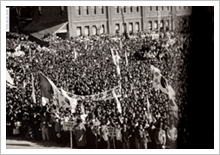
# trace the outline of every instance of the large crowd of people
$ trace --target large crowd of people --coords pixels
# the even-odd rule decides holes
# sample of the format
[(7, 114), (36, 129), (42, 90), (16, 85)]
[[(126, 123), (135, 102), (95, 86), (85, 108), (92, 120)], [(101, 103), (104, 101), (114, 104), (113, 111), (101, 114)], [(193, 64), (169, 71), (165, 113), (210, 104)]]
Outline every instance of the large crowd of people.
[[(126, 39), (123, 35), (118, 35), (114, 36), (108, 35), (77, 37), (69, 39), (62, 39), (56, 36), (46, 35), (44, 40), (50, 43), (48, 47), (42, 47), (34, 42), (28, 41), (28, 36), (19, 34), (11, 33), (7, 33), (7, 52), (6, 67), (14, 81), (17, 88), (11, 88), (7, 85), (6, 103), (7, 136), (17, 135), (21, 135), (25, 138), (37, 140), (51, 140), (66, 145), (70, 145), (70, 132), (63, 128), (65, 122), (73, 120), (77, 120), (76, 125), (73, 129), (73, 147), (78, 148), (98, 149), (117, 148), (125, 149), (170, 148), (177, 148), (178, 139), (177, 135), (184, 137), (182, 143), (186, 143), (187, 139), (187, 91), (187, 81), (188, 63), (191, 39), (190, 33), (179, 33), (174, 31), (160, 32), (158, 39), (152, 38), (151, 33), (143, 32), (130, 36), (130, 39)], [(97, 94), (111, 89), (117, 86), (121, 83), (122, 89), (122, 96), (118, 98), (122, 108), (121, 114), (117, 108), (115, 100), (91, 101), (92, 102), (78, 101), (75, 113), (71, 113), (71, 109), (65, 109), (53, 105), (52, 101), (45, 106), (41, 106), (41, 92), (39, 82), (38, 71), (40, 71), (55, 83), (56, 86), (74, 94), (83, 95), (88, 95)], [(150, 65), (153, 65), (161, 70), (161, 74), (168, 80), (168, 84), (172, 86), (176, 93), (175, 101), (179, 108), (179, 119), (173, 117), (168, 96), (159, 90), (155, 90), (152, 86), (152, 81), (153, 75), (150, 71)], [(119, 51), (121, 75), (119, 75), (113, 62), (111, 52), (113, 48)], [(10, 56), (15, 50), (18, 45), (25, 54), (24, 56)], [(32, 93), (32, 78), (34, 78), (34, 86), (36, 99), (36, 103), (33, 102)], [(149, 118), (147, 108), (147, 97), (148, 97), (150, 105), (150, 110), (153, 118)], [(80, 116), (82, 113), (82, 103), (84, 106), (84, 110), (87, 115), (86, 119), (82, 120)], [(110, 126), (115, 128), (115, 135), (111, 136), (108, 129)], [(171, 43), (170, 40), (175, 40), (175, 43)], [(127, 54), (127, 62), (126, 60), (125, 51)]]

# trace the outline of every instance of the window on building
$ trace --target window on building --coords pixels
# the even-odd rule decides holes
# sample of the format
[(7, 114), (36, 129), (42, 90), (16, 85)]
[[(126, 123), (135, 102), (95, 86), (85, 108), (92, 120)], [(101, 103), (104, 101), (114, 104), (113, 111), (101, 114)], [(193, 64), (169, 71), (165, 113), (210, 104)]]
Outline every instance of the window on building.
[(156, 6), (156, 11), (158, 11), (158, 6)]
[(76, 15), (81, 15), (81, 7), (80, 6), (76, 6), (75, 8), (76, 12)]
[(97, 29), (95, 25), (93, 25), (92, 30), (92, 35), (96, 35), (97, 33)]
[(106, 33), (105, 32), (105, 25), (102, 25), (100, 30), (100, 34)]
[(136, 22), (135, 25), (136, 32), (139, 32), (140, 28), (139, 27), (139, 22)]
[(169, 30), (169, 20), (167, 20), (166, 23), (166, 30)]
[(100, 6), (100, 10), (101, 14), (104, 14), (104, 6)]
[(133, 23), (129, 23), (129, 34), (132, 34), (133, 32)]
[(63, 15), (64, 11), (64, 6), (61, 6), (61, 13), (60, 11), (61, 15)]
[(136, 6), (136, 11), (139, 12), (139, 6)]
[(158, 21), (154, 21), (154, 29), (158, 29)]
[(123, 6), (123, 10), (126, 14), (126, 6)]
[(85, 33), (84, 31), (85, 36), (88, 36), (90, 31), (89, 28), (89, 26), (85, 26)]
[(150, 21), (149, 20), (148, 25), (149, 30), (152, 30), (152, 21)]
[(86, 9), (86, 13), (88, 16), (89, 12), (89, 7), (87, 5), (85, 9)]
[(169, 10), (169, 6), (167, 6), (167, 10)]
[(116, 9), (117, 11), (118, 14), (120, 11), (120, 7), (118, 5)]
[(150, 11), (152, 11), (152, 6), (150, 6)]
[(163, 6), (161, 6), (161, 10), (164, 10)]
[(122, 33), (125, 33), (126, 31), (126, 23), (122, 23)]
[(96, 6), (91, 6), (91, 12), (94, 14), (98, 13), (96, 11)]
[(116, 34), (120, 33), (120, 26), (117, 22), (115, 25), (115, 32)]
[(82, 31), (80, 26), (76, 28), (76, 32), (77, 36), (81, 36), (82, 35)]
[(184, 6), (184, 10), (185, 9), (188, 7)]
[(98, 7), (94, 6), (94, 14), (97, 14), (97, 9), (96, 8)]
[(162, 19), (160, 22), (160, 30), (162, 30), (164, 26), (164, 21)]
[(133, 12), (132, 7), (133, 6), (129, 6), (130, 10), (130, 12)]

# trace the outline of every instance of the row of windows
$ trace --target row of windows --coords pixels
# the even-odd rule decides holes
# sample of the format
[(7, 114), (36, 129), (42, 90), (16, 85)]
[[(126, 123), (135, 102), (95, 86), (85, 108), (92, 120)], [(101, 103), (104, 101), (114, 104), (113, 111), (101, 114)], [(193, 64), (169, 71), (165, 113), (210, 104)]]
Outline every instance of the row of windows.
[[(101, 34), (105, 33), (105, 25), (101, 25), (98, 29), (95, 25), (91, 26), (85, 26), (84, 29), (84, 35), (86, 36), (93, 35), (97, 35), (97, 34), (99, 30), (100, 35)], [(77, 36), (82, 36), (82, 28), (83, 27), (79, 26), (76, 28), (76, 32)]]
[(121, 9), (124, 13), (129, 12), (139, 12), (140, 11), (140, 7), (138, 6), (114, 6), (115, 11), (116, 13), (120, 13), (120, 7)]
[[(161, 6), (161, 10), (170, 10), (170, 6)], [(155, 7), (155, 10), (153, 10), (153, 6), (150, 6), (150, 11), (158, 11), (158, 6)]]
[[(192, 7), (190, 6), (176, 6), (177, 11), (178, 10), (182, 10), (189, 9)], [(159, 9), (159, 8), (157, 5), (156, 7), (150, 6), (150, 9), (148, 10), (153, 11), (158, 11)], [(170, 6), (162, 6), (161, 5), (160, 10), (164, 11), (162, 10), (170, 10)]]
[[(133, 33), (135, 30), (136, 32), (140, 31), (140, 27), (139, 22), (135, 22), (133, 26), (133, 23), (132, 22), (130, 23), (128, 23), (128, 28), (127, 32), (129, 33)], [(123, 34), (125, 32), (125, 28), (127, 28), (127, 27), (126, 23), (123, 24), (122, 22), (121, 27), (119, 23), (116, 23), (115, 26), (115, 32), (116, 34), (120, 33), (120, 29)]]
[[(91, 12), (90, 14), (89, 6), (83, 6), (84, 15), (94, 14), (98, 14), (99, 11), (100, 14), (104, 14), (104, 6), (91, 6)], [(75, 6), (76, 15), (82, 15), (82, 10), (80, 6)]]
[(163, 21), (165, 20), (161, 20), (160, 23), (157, 21), (153, 21), (155, 22), (149, 21), (148, 24), (148, 28), (149, 30), (158, 29), (158, 25), (160, 28), (160, 29), (164, 29), (169, 30), (170, 22), (169, 20)]

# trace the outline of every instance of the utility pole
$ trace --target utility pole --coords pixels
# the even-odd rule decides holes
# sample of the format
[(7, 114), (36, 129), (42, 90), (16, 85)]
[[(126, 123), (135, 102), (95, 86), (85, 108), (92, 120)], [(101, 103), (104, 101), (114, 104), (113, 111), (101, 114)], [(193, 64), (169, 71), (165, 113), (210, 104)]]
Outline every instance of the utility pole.
[(122, 19), (123, 23), (124, 31), (126, 39), (129, 39), (127, 32), (127, 31), (124, 20), (123, 11), (122, 6), (121, 9)]
[(158, 15), (158, 33), (160, 33), (160, 24), (161, 16), (159, 6), (158, 7), (158, 13), (157, 11)]

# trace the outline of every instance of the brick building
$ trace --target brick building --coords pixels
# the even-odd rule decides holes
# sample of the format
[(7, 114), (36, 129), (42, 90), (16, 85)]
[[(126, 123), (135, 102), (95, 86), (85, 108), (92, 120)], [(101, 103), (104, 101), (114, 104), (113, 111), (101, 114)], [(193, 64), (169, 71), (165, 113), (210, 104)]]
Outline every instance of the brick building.
[[(159, 30), (163, 29), (166, 30), (171, 29), (175, 29), (175, 20), (179, 17), (185, 16), (186, 17), (190, 16), (192, 11), (192, 6), (37, 6), (33, 8), (33, 22), (23, 30), (38, 38), (42, 38), (44, 34), (48, 33), (57, 35), (65, 38), (83, 35), (87, 36), (87, 35), (107, 33), (113, 35), (117, 33), (123, 33), (126, 27), (128, 33), (135, 33), (139, 31)], [(125, 24), (123, 27), (123, 18)]]

